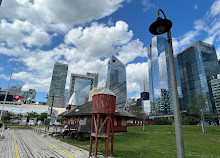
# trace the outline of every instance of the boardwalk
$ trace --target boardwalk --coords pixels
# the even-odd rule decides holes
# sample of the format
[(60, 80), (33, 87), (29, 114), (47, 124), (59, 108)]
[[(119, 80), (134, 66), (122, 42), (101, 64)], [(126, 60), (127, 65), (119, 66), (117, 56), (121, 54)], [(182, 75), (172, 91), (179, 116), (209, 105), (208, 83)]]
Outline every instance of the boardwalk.
[(4, 139), (0, 140), (0, 158), (88, 158), (88, 152), (84, 150), (65, 143), (55, 139), (49, 136), (39, 135), (35, 133), (30, 130), (20, 130), (16, 129), (18, 130), (6, 130), (4, 135), (5, 137)]

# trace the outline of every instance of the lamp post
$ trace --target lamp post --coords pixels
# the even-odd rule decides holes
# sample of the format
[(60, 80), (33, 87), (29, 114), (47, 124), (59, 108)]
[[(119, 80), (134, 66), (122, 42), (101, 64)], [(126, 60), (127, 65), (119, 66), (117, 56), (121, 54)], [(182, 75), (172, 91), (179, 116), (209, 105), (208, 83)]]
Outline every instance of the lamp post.
[[(160, 8), (158, 11), (158, 16), (157, 20), (150, 25), (149, 29), (150, 33), (156, 35), (160, 35), (166, 33), (167, 33), (168, 50), (169, 58), (170, 75), (172, 91), (173, 105), (174, 118), (175, 128), (176, 140), (177, 150), (177, 154), (178, 158), (185, 158), (184, 145), (182, 131), (182, 127), (180, 111), (180, 107), (179, 103), (178, 96), (177, 86), (175, 69), (173, 52), (172, 41), (171, 31), (172, 23), (170, 20), (166, 19), (166, 17), (164, 13)], [(161, 11), (164, 16), (164, 19), (160, 17), (160, 13)]]
[[(52, 102), (50, 111), (50, 123), (52, 121), (52, 113), (54, 100), (55, 95), (54, 94), (51, 96), (49, 97), (52, 97)], [(49, 132), (49, 128), (50, 124), (49, 122), (48, 129)], [(54, 93), (54, 92), (53, 91), (53, 93)]]
[(0, 119), (0, 121), (2, 121), (2, 117), (5, 105), (5, 103), (7, 99), (8, 92), (10, 85), (11, 80), (13, 72), (12, 70), (11, 74), (8, 85), (8, 90), (7, 88), (6, 93), (4, 99), (3, 106), (1, 110)]

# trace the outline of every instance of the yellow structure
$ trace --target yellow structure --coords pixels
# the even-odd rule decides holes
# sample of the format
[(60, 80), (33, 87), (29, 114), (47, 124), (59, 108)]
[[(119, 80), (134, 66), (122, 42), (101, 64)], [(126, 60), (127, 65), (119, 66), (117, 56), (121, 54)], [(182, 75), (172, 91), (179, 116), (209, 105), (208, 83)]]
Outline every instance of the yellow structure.
[(92, 96), (98, 93), (99, 92), (103, 89), (105, 88), (103, 87), (97, 87), (93, 88), (91, 91), (90, 89), (89, 97), (89, 101), (92, 101)]

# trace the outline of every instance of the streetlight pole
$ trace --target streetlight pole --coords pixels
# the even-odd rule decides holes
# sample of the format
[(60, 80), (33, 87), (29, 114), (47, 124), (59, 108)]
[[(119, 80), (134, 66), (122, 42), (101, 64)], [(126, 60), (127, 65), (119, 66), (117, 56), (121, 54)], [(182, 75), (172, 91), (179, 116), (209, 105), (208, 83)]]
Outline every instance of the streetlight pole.
[(8, 85), (8, 90), (7, 88), (6, 93), (4, 99), (2, 110), (1, 109), (0, 121), (2, 121), (2, 117), (5, 105), (5, 104), (7, 97), (10, 84), (10, 83), (12, 76), (13, 72), (12, 70), (11, 74)]
[(168, 59), (169, 57), (170, 75), (172, 91), (173, 104), (174, 106), (173, 108), (174, 116), (175, 130), (176, 136), (177, 152), (178, 158), (184, 158), (185, 156), (184, 146), (182, 130), (182, 125), (180, 112), (180, 108), (178, 96), (177, 84), (176, 77), (175, 68), (173, 52), (172, 41), (171, 31), (169, 30), (167, 33), (168, 49), (169, 55)]
[[(53, 108), (54, 98), (55, 97), (53, 93), (52, 97), (52, 101), (50, 113), (50, 122), (51, 122), (52, 118), (51, 120), (52, 116), (52, 112)], [(49, 131), (49, 127), (50, 123), (49, 123), (48, 127), (48, 131)]]
[[(177, 85), (175, 69), (174, 58), (173, 53), (172, 40), (171, 31), (172, 23), (170, 20), (166, 19), (166, 17), (164, 13), (160, 8), (158, 11), (158, 16), (157, 20), (153, 23), (151, 25), (149, 29), (150, 33), (155, 34), (153, 35), (158, 35), (162, 34), (167, 33), (168, 50), (169, 58), (170, 75), (172, 91), (173, 105), (174, 120), (175, 126), (176, 142), (177, 150), (177, 154), (178, 158), (185, 158), (184, 144), (183, 140), (182, 127), (180, 111), (180, 108), (178, 96)], [(161, 11), (165, 19), (162, 19), (159, 14)]]

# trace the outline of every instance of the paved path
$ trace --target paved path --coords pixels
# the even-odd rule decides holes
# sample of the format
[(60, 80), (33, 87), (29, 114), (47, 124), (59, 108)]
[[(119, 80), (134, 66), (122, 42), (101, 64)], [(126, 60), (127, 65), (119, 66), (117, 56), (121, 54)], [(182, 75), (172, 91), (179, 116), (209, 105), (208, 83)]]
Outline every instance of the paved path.
[(60, 141), (56, 139), (49, 136), (42, 135), (38, 135), (38, 134), (33, 132), (30, 130), (20, 130), (16, 129), (18, 130), (6, 130), (4, 134), (5, 138), (0, 140), (0, 158), (88, 158), (89, 152), (84, 150), (68, 144)]

